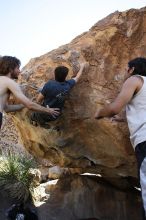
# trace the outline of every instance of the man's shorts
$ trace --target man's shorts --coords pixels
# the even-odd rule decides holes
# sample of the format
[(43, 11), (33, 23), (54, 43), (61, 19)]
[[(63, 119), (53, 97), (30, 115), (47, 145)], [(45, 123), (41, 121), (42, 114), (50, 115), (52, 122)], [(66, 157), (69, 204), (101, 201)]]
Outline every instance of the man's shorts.
[(54, 116), (54, 117), (48, 114), (49, 113), (36, 112), (32, 112), (31, 117), (31, 121), (34, 122), (32, 121), (36, 122), (42, 126), (51, 121), (55, 121), (59, 116)]

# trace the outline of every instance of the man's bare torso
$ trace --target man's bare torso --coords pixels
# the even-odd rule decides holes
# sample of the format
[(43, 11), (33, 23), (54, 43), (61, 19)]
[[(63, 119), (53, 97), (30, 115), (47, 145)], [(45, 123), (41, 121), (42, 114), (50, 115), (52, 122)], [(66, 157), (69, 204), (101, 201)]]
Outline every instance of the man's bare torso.
[(8, 86), (11, 81), (12, 80), (5, 76), (0, 76), (0, 112), (3, 112), (6, 104), (8, 100), (10, 95), (10, 90), (9, 92)]

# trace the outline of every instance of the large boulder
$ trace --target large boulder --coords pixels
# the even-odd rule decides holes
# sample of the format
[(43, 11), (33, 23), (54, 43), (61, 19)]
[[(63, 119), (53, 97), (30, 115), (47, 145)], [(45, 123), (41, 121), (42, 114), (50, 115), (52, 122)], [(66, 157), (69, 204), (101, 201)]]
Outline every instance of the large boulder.
[[(133, 149), (129, 140), (129, 134), (126, 122), (114, 122), (110, 119), (95, 120), (94, 116), (96, 109), (106, 103), (110, 103), (118, 93), (124, 80), (125, 70), (128, 61), (139, 56), (145, 56), (146, 52), (146, 7), (139, 10), (133, 9), (123, 12), (116, 12), (108, 16), (94, 25), (89, 31), (77, 37), (70, 43), (39, 57), (33, 59), (23, 68), (21, 82), (23, 90), (28, 97), (35, 99), (37, 95), (37, 88), (41, 87), (45, 82), (53, 77), (53, 73), (56, 66), (64, 65), (70, 68), (69, 78), (75, 75), (79, 68), (79, 63), (85, 61), (89, 63), (89, 67), (88, 71), (84, 71), (80, 81), (73, 89), (67, 102), (62, 116), (56, 121), (50, 123), (50, 129), (46, 129), (41, 127), (35, 127), (30, 122), (30, 112), (25, 109), (21, 112), (16, 113), (14, 117), (14, 122), (20, 133), (24, 145), (29, 152), (37, 157), (47, 159), (53, 165), (58, 165), (62, 167), (76, 167), (81, 168), (85, 172), (98, 173), (107, 178), (137, 177), (136, 161)], [(59, 127), (59, 131), (55, 130), (54, 127)]]

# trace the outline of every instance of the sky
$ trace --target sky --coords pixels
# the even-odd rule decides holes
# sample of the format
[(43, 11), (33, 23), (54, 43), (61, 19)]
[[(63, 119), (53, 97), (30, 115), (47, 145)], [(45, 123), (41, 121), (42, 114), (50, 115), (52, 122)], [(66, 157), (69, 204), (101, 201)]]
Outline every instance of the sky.
[(77, 36), (84, 32), (89, 30), (94, 24), (111, 13), (115, 12), (116, 10), (120, 11), (124, 11), (133, 8), (139, 9), (146, 6), (146, 0), (0, 0), (0, 55), (5, 56), (3, 55), (15, 56), (21, 60), (22, 67), (26, 65), (32, 57), (33, 58), (38, 57), (52, 50), (57, 48), (62, 45), (67, 44)]

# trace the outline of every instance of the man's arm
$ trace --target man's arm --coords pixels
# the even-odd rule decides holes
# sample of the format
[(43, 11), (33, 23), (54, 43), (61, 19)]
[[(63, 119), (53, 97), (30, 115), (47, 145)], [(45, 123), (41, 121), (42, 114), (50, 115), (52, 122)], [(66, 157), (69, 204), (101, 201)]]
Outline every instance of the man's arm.
[(80, 69), (75, 77), (71, 78), (74, 79), (76, 83), (78, 82), (82, 74), (84, 69), (87, 65), (87, 63), (81, 63), (80, 65)]
[(57, 108), (46, 108), (37, 104), (33, 102), (24, 95), (21, 90), (17, 83), (10, 79), (8, 80), (7, 81), (7, 86), (8, 88), (17, 99), (27, 108), (31, 110), (45, 112), (55, 116), (55, 115), (59, 115), (60, 113), (59, 114), (59, 109)]
[(95, 114), (95, 118), (98, 119), (100, 119), (104, 117), (111, 117), (119, 113), (122, 109), (132, 98), (134, 94), (137, 90), (141, 83), (141, 80), (139, 78), (135, 77), (131, 77), (127, 79), (123, 85), (121, 91), (115, 100), (110, 104), (106, 105), (102, 108), (97, 110)]
[(12, 105), (6, 104), (4, 110), (6, 113), (11, 112), (19, 111), (23, 109), (25, 106), (22, 104)]

